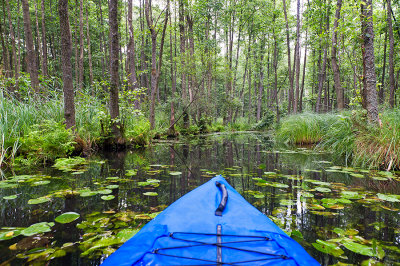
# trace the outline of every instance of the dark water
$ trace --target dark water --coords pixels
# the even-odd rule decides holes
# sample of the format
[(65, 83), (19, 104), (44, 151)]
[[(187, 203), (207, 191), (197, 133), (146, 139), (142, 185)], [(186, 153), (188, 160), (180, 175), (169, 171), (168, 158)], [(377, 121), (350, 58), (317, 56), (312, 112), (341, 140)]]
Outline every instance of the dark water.
[[(400, 211), (400, 178), (395, 174), (351, 168), (342, 165), (340, 161), (334, 161), (329, 154), (318, 153), (306, 148), (291, 149), (274, 147), (269, 135), (249, 133), (204, 136), (179, 142), (161, 142), (153, 145), (145, 150), (97, 155), (90, 158), (89, 164), (71, 172), (63, 172), (52, 167), (36, 170), (20, 170), (5, 174), (8, 180), (0, 182), (0, 265), (19, 265), (23, 264), (52, 265), (97, 265), (131, 235), (159, 212), (186, 193), (204, 183), (217, 174), (221, 174), (250, 202), (292, 236), (315, 258), (324, 266), (340, 262), (358, 264), (368, 259), (388, 265), (400, 265)], [(29, 236), (18, 235), (21, 230), (39, 222), (49, 222), (48, 230)], [(70, 223), (62, 224), (54, 221), (57, 216), (68, 211), (80, 214), (80, 218)], [(46, 198), (45, 202), (37, 204), (28, 204), (29, 199)], [(11, 195), (17, 195), (16, 199), (3, 199)]]

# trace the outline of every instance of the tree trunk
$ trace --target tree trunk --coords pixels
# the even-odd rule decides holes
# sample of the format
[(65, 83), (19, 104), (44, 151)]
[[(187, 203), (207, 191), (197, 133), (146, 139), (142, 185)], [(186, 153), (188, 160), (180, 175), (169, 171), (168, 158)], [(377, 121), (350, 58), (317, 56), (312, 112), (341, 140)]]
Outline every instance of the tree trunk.
[(308, 44), (307, 46), (308, 32), (308, 28), (306, 28), (305, 44), (304, 53), (303, 71), (302, 80), (300, 95), (299, 104), (299, 111), (302, 112), (303, 108), (303, 100), (304, 88), (305, 82), (306, 68), (307, 56), (307, 52)]
[(87, 1), (86, 8), (86, 17), (87, 35), (87, 40), (88, 54), (89, 72), (89, 81), (90, 81), (89, 85), (92, 85), (93, 81), (93, 72), (92, 59), (91, 46), (90, 31), (89, 20), (89, 16), (88, 7), (89, 3)]
[(289, 27), (287, 13), (286, 4), (286, 0), (283, 0), (283, 4), (284, 14), (286, 25), (286, 40), (287, 44), (288, 64), (288, 72), (290, 85), (289, 89), (288, 104), (288, 112), (291, 113), (293, 109), (294, 87), (294, 83), (292, 74), (291, 63), (290, 44), (289, 31)]
[(6, 4), (8, 18), (10, 35), (11, 39), (12, 49), (12, 62), (13, 62), (11, 70), (12, 68), (14, 71), (9, 74), (12, 74), (10, 75), (15, 77), (16, 80), (17, 78), (17, 70), (16, 72), (17, 61), (15, 40), (15, 36), (13, 27), (12, 22), (10, 9), (9, 4), (9, 0), (5, 0)]
[(112, 127), (112, 132), (114, 136), (114, 144), (124, 144), (123, 136), (122, 131), (122, 126), (120, 122), (118, 122), (119, 116), (119, 101), (118, 103), (119, 95), (119, 46), (118, 23), (118, 0), (109, 0), (109, 13), (110, 35), (110, 72), (111, 76), (110, 85), (110, 115)]
[(296, 43), (295, 52), (296, 64), (295, 68), (296, 74), (296, 87), (294, 103), (293, 109), (294, 113), (298, 113), (300, 90), (300, 0), (297, 0), (297, 17), (296, 38)]
[(72, 67), (71, 59), (72, 53), (72, 44), (68, 11), (68, 0), (59, 0), (59, 12), (60, 24), (61, 46), (61, 54), (63, 78), (64, 104), (64, 115), (66, 122), (66, 128), (75, 128), (75, 115), (74, 92), (73, 84)]
[[(172, 34), (172, 27), (170, 27), (170, 58), (171, 64), (170, 68), (171, 76), (171, 90), (170, 117), (170, 126), (168, 130), (168, 135), (173, 136), (175, 135), (175, 125), (175, 104), (176, 82), (176, 72), (173, 70), (176, 69), (176, 64), (174, 58), (175, 56), (176, 58), (176, 51), (175, 49), (175, 54), (173, 53)], [(170, 23), (172, 26), (172, 21), (171, 14), (170, 12)]]
[(0, 39), (2, 47), (3, 59), (4, 65), (5, 77), (10, 77), (10, 72), (11, 66), (10, 68), (9, 60), (8, 49), (6, 48), (6, 44), (4, 38), (5, 35), (7, 34), (3, 33), (2, 24), (0, 20)]
[(394, 66), (394, 40), (392, 23), (391, 14), (391, 0), (387, 0), (387, 21), (388, 25), (389, 45), (389, 87), (390, 95), (389, 102), (391, 107), (393, 108), (395, 104), (395, 87)]
[[(322, 111), (322, 94), (323, 88), (326, 78), (326, 72), (327, 56), (328, 48), (327, 50), (327, 45), (324, 45), (324, 52), (323, 63), (322, 68), (319, 74), (318, 94), (318, 96), (316, 106), (316, 112), (318, 113)], [(326, 33), (329, 34), (329, 30), (330, 26), (329, 22), (330, 6), (330, 1), (328, 1), (328, 5), (327, 14), (326, 19), (327, 17), (326, 28)]]
[(342, 0), (337, 0), (337, 7), (335, 17), (333, 32), (332, 39), (332, 52), (331, 57), (332, 67), (334, 78), (334, 84), (336, 92), (337, 100), (337, 109), (339, 110), (343, 110), (344, 108), (344, 93), (343, 89), (341, 85), (340, 77), (340, 73), (339, 66), (337, 62), (337, 40), (338, 42), (337, 35), (337, 30), (340, 17), (341, 8), (342, 2)]
[(364, 77), (364, 81), (365, 103), (367, 111), (369, 121), (374, 124), (377, 124), (379, 119), (378, 112), (377, 92), (376, 87), (375, 57), (374, 54), (374, 40), (373, 19), (372, 0), (367, 0), (366, 3), (362, 2), (361, 5), (362, 24), (363, 50), (364, 50), (363, 57), (363, 61), (365, 68)]
[(381, 84), (379, 87), (379, 103), (382, 104), (384, 103), (385, 93), (384, 94), (385, 87), (384, 82), (385, 82), (386, 64), (387, 44), (388, 34), (386, 30), (385, 35), (384, 43), (383, 62), (382, 73), (381, 80)]
[[(179, 19), (180, 41), (180, 45), (181, 67), (181, 81), (182, 99), (184, 103), (187, 101), (186, 76), (186, 62), (185, 45), (186, 41), (185, 30), (185, 15), (184, 4), (183, 0), (179, 0)], [(184, 124), (184, 128), (187, 129), (189, 126), (189, 118), (186, 109), (184, 109), (183, 120)]]
[(83, 86), (84, 78), (84, 39), (83, 20), (83, 0), (79, 0), (79, 71), (78, 86), (79, 90), (82, 90)]
[(101, 4), (101, 0), (99, 0), (96, 2), (98, 5), (98, 9), (100, 16), (98, 14), (98, 18), (100, 21), (101, 28), (100, 41), (100, 52), (102, 56), (101, 57), (102, 75), (104, 77), (106, 71), (105, 68), (106, 62), (105, 55), (106, 51), (105, 47), (104, 30), (103, 18), (102, 13)]
[(42, 0), (41, 3), (41, 14), (42, 34), (42, 50), (43, 54), (42, 59), (42, 73), (46, 78), (48, 75), (48, 60), (47, 47), (46, 32), (45, 13), (45, 0)]
[(36, 55), (34, 49), (33, 39), (31, 27), (31, 21), (30, 17), (28, 0), (22, 0), (23, 13), (25, 38), (27, 54), (27, 68), (29, 75), (30, 73), (31, 85), (32, 87), (36, 93), (39, 93), (39, 88), (38, 71), (37, 66)]
[(39, 63), (38, 66), (42, 66), (41, 67), (43, 70), (43, 66), (42, 49), (42, 44), (40, 36), (39, 24), (38, 13), (37, 4), (37, 0), (34, 0), (35, 15), (36, 29), (37, 44), (38, 50), (38, 54), (37, 58), (39, 59)]

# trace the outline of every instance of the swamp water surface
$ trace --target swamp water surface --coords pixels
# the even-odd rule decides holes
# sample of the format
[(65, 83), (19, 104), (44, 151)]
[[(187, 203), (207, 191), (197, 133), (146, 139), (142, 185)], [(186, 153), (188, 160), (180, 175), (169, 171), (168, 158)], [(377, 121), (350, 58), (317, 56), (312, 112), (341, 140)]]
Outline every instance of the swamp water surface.
[(59, 160), (56, 167), (34, 170), (17, 170), (13, 173), (8, 172), (0, 183), (0, 265), (97, 265), (167, 206), (191, 190), (204, 183), (217, 174), (222, 174), (247, 200), (264, 213), (302, 245), (307, 251), (323, 265), (331, 265), (337, 263), (372, 265), (400, 265), (400, 177), (395, 173), (355, 169), (334, 161), (329, 154), (316, 152), (305, 148), (286, 149), (274, 147), (269, 135), (254, 133), (215, 134), (178, 142), (162, 142), (154, 144), (146, 150), (97, 155), (87, 160), (79, 159)]

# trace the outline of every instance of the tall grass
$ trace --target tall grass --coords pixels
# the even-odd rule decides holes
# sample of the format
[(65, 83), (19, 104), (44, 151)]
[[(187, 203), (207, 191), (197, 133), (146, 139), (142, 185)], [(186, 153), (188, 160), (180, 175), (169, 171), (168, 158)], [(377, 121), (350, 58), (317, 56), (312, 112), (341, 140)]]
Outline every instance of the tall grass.
[(278, 127), (276, 134), (276, 139), (280, 142), (291, 144), (312, 144), (320, 142), (322, 138), (327, 132), (332, 124), (338, 121), (338, 116), (333, 114), (322, 114), (308, 113), (304, 113), (300, 114), (288, 116), (282, 119), (281, 123)]
[(316, 149), (332, 152), (335, 157), (343, 157), (354, 165), (369, 168), (379, 168), (389, 170), (395, 168), (400, 169), (400, 109), (384, 111), (380, 116), (382, 123), (381, 127), (368, 124), (365, 112), (361, 111), (345, 112), (338, 114), (314, 114), (310, 113), (294, 115), (285, 118), (276, 132), (276, 141), (292, 144), (315, 144)]

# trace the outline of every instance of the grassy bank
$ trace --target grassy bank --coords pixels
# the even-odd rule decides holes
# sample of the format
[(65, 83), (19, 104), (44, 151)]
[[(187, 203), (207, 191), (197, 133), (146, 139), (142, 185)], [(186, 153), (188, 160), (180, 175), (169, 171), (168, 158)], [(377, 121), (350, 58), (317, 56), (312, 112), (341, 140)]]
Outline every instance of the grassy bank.
[[(0, 91), (0, 166), (10, 165), (17, 165), (28, 166), (40, 163), (53, 162), (56, 158), (67, 157), (73, 155), (78, 155), (102, 148), (102, 145), (110, 135), (110, 118), (108, 112), (107, 100), (98, 93), (93, 98), (93, 92), (77, 92), (75, 99), (76, 117), (76, 126), (75, 131), (65, 130), (63, 111), (63, 101), (62, 92), (58, 90), (48, 90), (48, 93), (37, 98), (31, 97), (28, 93), (17, 98)], [(146, 111), (135, 110), (132, 100), (121, 97), (120, 104), (120, 114), (124, 133), (128, 146), (133, 147), (146, 146), (154, 137), (166, 139), (169, 125), (169, 105), (159, 105), (156, 110), (156, 126), (154, 130), (150, 130), (150, 125)], [(225, 126), (222, 119), (207, 118), (203, 121), (192, 122), (189, 128), (185, 129), (182, 121), (178, 121), (175, 126), (177, 135), (193, 135), (212, 132), (249, 130), (251, 126), (246, 119), (240, 118), (234, 123)]]
[(277, 141), (295, 145), (310, 144), (315, 144), (316, 149), (332, 152), (336, 157), (345, 157), (347, 161), (354, 165), (369, 168), (396, 169), (400, 169), (400, 110), (396, 109), (383, 112), (380, 116), (382, 124), (380, 127), (368, 125), (366, 113), (362, 111), (343, 112), (336, 114), (323, 114), (307, 113), (289, 116), (283, 119), (277, 129), (276, 134)]

